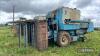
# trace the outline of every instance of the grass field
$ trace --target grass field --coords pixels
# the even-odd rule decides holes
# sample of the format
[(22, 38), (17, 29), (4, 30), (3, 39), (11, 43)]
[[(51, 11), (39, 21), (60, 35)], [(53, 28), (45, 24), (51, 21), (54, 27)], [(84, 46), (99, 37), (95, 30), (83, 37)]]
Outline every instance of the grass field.
[[(75, 42), (71, 44), (67, 47), (59, 47), (55, 46), (53, 47), (49, 47), (47, 50), (43, 51), (38, 51), (34, 48), (30, 47), (25, 48), (23, 44), (23, 42), (20, 48), (18, 46), (18, 38), (16, 37), (14, 37), (13, 33), (11, 31), (10, 27), (0, 27), (0, 56), (98, 56), (100, 52), (100, 31), (95, 31), (91, 33), (89, 33), (85, 36), (87, 36), (87, 40), (84, 42)], [(77, 52), (78, 47), (79, 48), (92, 48), (95, 50), (93, 52), (83, 53)]]

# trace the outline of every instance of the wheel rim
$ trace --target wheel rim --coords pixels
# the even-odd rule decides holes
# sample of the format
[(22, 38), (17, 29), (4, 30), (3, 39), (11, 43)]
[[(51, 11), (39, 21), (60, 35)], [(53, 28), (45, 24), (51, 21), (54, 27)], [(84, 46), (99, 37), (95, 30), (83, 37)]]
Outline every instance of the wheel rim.
[(63, 36), (61, 40), (61, 43), (65, 45), (69, 44), (68, 43), (68, 38), (67, 40), (66, 36)]
[(57, 43), (60, 47), (64, 47), (69, 45), (68, 44), (70, 43), (70, 37), (69, 33), (68, 33), (64, 31), (60, 31), (58, 35), (57, 42)]

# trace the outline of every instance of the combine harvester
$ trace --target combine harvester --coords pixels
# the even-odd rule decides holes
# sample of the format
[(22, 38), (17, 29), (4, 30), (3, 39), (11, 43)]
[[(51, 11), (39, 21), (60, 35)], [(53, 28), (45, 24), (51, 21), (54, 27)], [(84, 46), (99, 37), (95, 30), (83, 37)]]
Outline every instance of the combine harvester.
[(61, 7), (63, 8), (60, 8), (51, 12), (50, 11), (46, 17), (48, 25), (48, 29), (49, 35), (48, 33), (48, 38), (51, 39), (53, 38), (54, 39), (54, 43), (55, 41), (59, 46), (64, 47), (62, 46), (67, 46), (69, 44), (74, 41), (80, 41), (85, 42), (83, 41), (87, 38), (84, 36), (87, 32), (92, 32), (94, 29), (93, 24), (89, 19), (88, 21), (84, 20), (80, 20), (80, 11), (75, 8), (74, 9), (66, 7)]
[[(94, 29), (93, 23), (89, 20), (85, 21), (87, 20), (80, 20), (80, 11), (75, 8), (75, 9), (70, 8), (66, 7), (62, 7), (50, 12), (45, 16), (38, 16), (33, 19), (35, 20), (29, 21), (31, 20), (27, 21), (21, 21), (15, 22), (18, 27), (17, 28), (21, 29), (21, 27), (23, 27), (25, 42), (25, 47), (28, 44), (30, 44), (36, 47), (40, 50), (43, 50), (47, 48), (48, 46), (48, 40), (54, 39), (52, 40), (59, 45), (61, 47), (68, 46), (68, 44), (70, 44), (72, 42), (76, 41), (80, 41), (85, 42), (83, 41), (87, 38), (84, 35), (89, 32), (92, 32)], [(21, 35), (20, 37), (21, 34), (19, 36), (19, 41), (20, 39)], [(21, 32), (21, 30), (19, 31)]]

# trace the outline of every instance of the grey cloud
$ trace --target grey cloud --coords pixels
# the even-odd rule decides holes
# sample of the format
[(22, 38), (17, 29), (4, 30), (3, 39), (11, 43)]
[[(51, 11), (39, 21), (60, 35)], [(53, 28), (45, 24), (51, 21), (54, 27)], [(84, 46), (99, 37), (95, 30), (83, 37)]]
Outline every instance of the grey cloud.
[[(58, 3), (57, 2), (53, 3), (49, 2), (51, 3), (45, 3), (47, 4), (43, 3), (45, 4), (41, 3), (37, 3), (42, 1), (43, 0), (39, 1), (41, 0), (0, 0), (0, 10), (4, 11), (8, 13), (12, 13), (12, 8), (14, 4), (15, 6), (15, 12), (17, 13), (30, 14), (42, 14), (47, 13), (47, 12), (59, 7), (59, 6), (63, 4), (63, 3), (58, 5)], [(66, 3), (69, 1), (62, 0), (62, 2), (66, 2)], [(48, 2), (51, 1), (53, 0), (48, 0)], [(33, 2), (35, 3), (32, 3)]]
[(22, 12), (26, 11), (26, 12), (30, 11), (31, 7), (30, 8), (31, 3), (30, 5), (31, 0), (8, 0), (10, 1), (6, 0), (2, 1), (4, 0), (0, 0), (0, 10), (10, 13), (8, 12), (12, 12), (12, 8), (14, 4), (15, 8), (15, 12)]
[(75, 3), (77, 8), (83, 8), (91, 4), (93, 0), (77, 0)]
[(63, 4), (62, 5), (70, 3), (72, 0), (61, 0), (60, 2), (61, 4), (59, 5)]

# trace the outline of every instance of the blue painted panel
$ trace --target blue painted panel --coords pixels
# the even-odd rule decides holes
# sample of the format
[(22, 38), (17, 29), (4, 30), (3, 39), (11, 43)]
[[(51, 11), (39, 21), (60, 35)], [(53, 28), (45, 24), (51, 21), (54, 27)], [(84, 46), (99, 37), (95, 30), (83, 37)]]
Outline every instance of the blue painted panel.
[(61, 24), (59, 27), (60, 30), (71, 30), (80, 29), (80, 25), (78, 24)]
[(87, 32), (91, 32), (94, 31), (94, 26), (92, 22), (91, 23), (90, 21), (89, 26), (87, 30)]
[(64, 23), (62, 21), (62, 17), (63, 13), (62, 9), (58, 9), (56, 13), (56, 19), (58, 22), (57, 21), (58, 25), (60, 23)]

